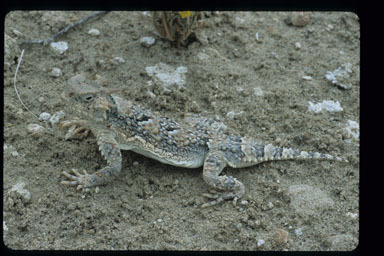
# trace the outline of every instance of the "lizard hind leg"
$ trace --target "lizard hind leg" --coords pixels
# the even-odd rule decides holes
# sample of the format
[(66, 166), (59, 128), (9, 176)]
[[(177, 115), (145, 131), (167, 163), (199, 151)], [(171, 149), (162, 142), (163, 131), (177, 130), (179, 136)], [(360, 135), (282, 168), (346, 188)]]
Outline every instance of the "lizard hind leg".
[(245, 192), (245, 189), (243, 184), (235, 178), (228, 176), (224, 175), (220, 175), (221, 172), (226, 165), (226, 160), (223, 153), (219, 151), (208, 154), (205, 160), (203, 170), (203, 178), (206, 183), (214, 189), (215, 193), (204, 193), (203, 196), (214, 200), (203, 204), (202, 207), (203, 208), (210, 206), (215, 205), (225, 200), (233, 199), (234, 206), (238, 199), (242, 197)]

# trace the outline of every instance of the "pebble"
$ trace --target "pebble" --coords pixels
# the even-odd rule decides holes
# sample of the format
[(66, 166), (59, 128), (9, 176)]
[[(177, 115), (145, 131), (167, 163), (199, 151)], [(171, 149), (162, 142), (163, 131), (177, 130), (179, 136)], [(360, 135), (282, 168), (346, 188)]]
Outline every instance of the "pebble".
[(265, 244), (265, 240), (261, 239), (258, 239), (257, 243), (257, 247), (258, 245), (259, 247), (264, 244)]
[(31, 197), (31, 196), (30, 192), (26, 189), (24, 188), (25, 184), (24, 182), (20, 182), (16, 184), (8, 191), (8, 195), (13, 195), (17, 198), (21, 198), (24, 204), (30, 201)]
[(19, 154), (16, 150), (12, 152), (11, 155), (15, 157), (19, 156)]
[(88, 33), (90, 35), (95, 36), (99, 36), (100, 35), (100, 31), (97, 29), (93, 28), (89, 30)]
[(18, 37), (22, 36), (22, 33), (19, 31), (15, 29), (12, 30), (12, 31), (14, 35), (16, 35)]
[(185, 75), (188, 71), (187, 67), (181, 66), (175, 69), (172, 67), (166, 64), (162, 63), (159, 63), (154, 66), (149, 66), (145, 68), (146, 72), (147, 72), (148, 76), (152, 77), (166, 87), (174, 85), (178, 86), (178, 89), (181, 89), (186, 82), (186, 77)]
[(207, 60), (211, 57), (205, 53), (201, 52), (197, 54), (197, 58), (202, 61), (203, 61)]
[(46, 121), (48, 121), (50, 119), (51, 115), (50, 114), (46, 112), (42, 112), (39, 117), (39, 120)]
[(339, 102), (337, 101), (324, 100), (322, 103), (319, 103), (315, 104), (311, 102), (307, 102), (309, 103), (308, 110), (310, 112), (319, 113), (323, 111), (334, 112), (338, 112), (343, 111), (343, 108), (341, 107)]
[(346, 215), (348, 217), (352, 219), (356, 219), (358, 217), (358, 213), (347, 212)]
[(300, 42), (296, 42), (295, 44), (295, 48), (298, 50), (299, 49), (301, 49), (301, 43)]
[(8, 231), (8, 228), (5, 221), (3, 221), (3, 231)]
[(293, 12), (291, 16), (286, 19), (285, 22), (287, 25), (291, 25), (299, 27), (303, 27), (310, 23), (312, 19), (312, 15), (311, 12)]
[(160, 219), (157, 219), (158, 224), (159, 223), (163, 222), (163, 219), (159, 218)]
[(64, 118), (65, 117), (65, 113), (62, 109), (61, 111), (59, 111), (53, 114), (51, 118), (49, 120), (52, 126), (54, 126), (60, 122), (60, 120)]
[(155, 38), (151, 37), (142, 37), (140, 40), (140, 44), (143, 46), (148, 48), (155, 44)]
[(325, 78), (331, 82), (333, 84), (343, 89), (350, 89), (352, 88), (352, 84), (349, 79), (352, 72), (352, 64), (348, 63), (344, 64), (343, 64), (333, 71), (328, 71), (325, 76)]
[(117, 64), (124, 63), (127, 62), (123, 59), (125, 58), (120, 57), (115, 57), (112, 59), (112, 63)]
[(302, 234), (302, 228), (298, 228), (294, 230), (296, 231), (295, 232), (296, 236), (301, 236)]
[(254, 89), (253, 87), (254, 95), (257, 96), (263, 96), (263, 94), (264, 94), (262, 89), (259, 87), (255, 87)]
[(44, 127), (41, 126), (37, 124), (30, 124), (27, 126), (27, 130), (29, 134), (30, 133), (32, 136), (36, 136), (37, 137), (41, 135), (44, 131)]
[(53, 68), (50, 74), (52, 77), (59, 77), (63, 74), (62, 73), (61, 69), (57, 68)]
[(275, 233), (274, 237), (274, 241), (278, 244), (282, 244), (282, 245), (286, 244), (288, 240), (288, 236), (289, 234), (286, 230), (280, 229)]
[(359, 127), (359, 123), (356, 123), (358, 122), (352, 120), (348, 120), (347, 125), (344, 129), (345, 132), (348, 138), (352, 138), (356, 140), (359, 140), (360, 131)]
[(309, 81), (313, 79), (312, 78), (311, 76), (303, 76), (302, 78), (305, 80)]
[(60, 54), (62, 54), (67, 50), (68, 50), (69, 46), (68, 48), (68, 43), (63, 41), (58, 41), (60, 42), (54, 42), (50, 43), (50, 47), (56, 52)]

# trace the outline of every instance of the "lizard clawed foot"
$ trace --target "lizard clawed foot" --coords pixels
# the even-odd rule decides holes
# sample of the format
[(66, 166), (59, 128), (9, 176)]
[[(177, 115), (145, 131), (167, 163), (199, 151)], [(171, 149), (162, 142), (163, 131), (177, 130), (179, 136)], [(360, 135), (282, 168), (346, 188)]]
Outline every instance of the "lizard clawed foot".
[(233, 205), (236, 206), (237, 201), (242, 195), (243, 194), (242, 191), (235, 193), (237, 192), (219, 192), (215, 190), (213, 190), (209, 192), (211, 193), (205, 193), (201, 196), (211, 199), (215, 199), (211, 201), (203, 204), (202, 203), (201, 208), (204, 208), (212, 206), (220, 203), (225, 200), (233, 199)]
[(61, 126), (65, 128), (66, 127), (70, 127), (68, 130), (67, 134), (65, 136), (65, 140), (74, 139), (82, 139), (88, 136), (90, 130), (86, 121), (82, 120), (68, 120), (61, 122)]
[(77, 190), (79, 190), (90, 186), (89, 182), (88, 181), (90, 175), (84, 169), (83, 172), (85, 174), (81, 174), (75, 169), (71, 169), (70, 172), (71, 172), (75, 175), (70, 174), (65, 171), (62, 172), (62, 173), (65, 177), (69, 179), (70, 180), (64, 180), (60, 182), (61, 184), (65, 185), (76, 186), (77, 184)]

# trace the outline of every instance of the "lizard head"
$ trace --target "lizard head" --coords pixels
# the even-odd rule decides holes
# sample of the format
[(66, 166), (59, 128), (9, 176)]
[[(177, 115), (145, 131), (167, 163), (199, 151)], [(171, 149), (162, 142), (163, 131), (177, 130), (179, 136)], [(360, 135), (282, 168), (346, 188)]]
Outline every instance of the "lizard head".
[(67, 86), (61, 96), (69, 105), (72, 110), (83, 117), (97, 121), (104, 121), (107, 117), (107, 111), (110, 111), (116, 105), (109, 100), (111, 94), (118, 91), (121, 91), (121, 89), (109, 89), (105, 88), (93, 81), (87, 80), (85, 76), (80, 74), (73, 77), (68, 80)]

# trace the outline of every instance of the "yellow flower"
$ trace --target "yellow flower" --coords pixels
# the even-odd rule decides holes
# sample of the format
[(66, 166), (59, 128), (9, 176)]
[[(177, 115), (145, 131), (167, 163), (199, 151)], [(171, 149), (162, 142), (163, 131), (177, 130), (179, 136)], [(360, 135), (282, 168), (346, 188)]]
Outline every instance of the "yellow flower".
[(191, 15), (191, 11), (180, 11), (179, 13), (180, 15), (183, 19), (190, 16)]

